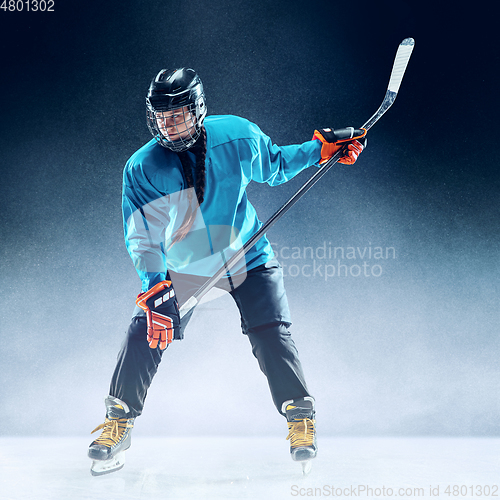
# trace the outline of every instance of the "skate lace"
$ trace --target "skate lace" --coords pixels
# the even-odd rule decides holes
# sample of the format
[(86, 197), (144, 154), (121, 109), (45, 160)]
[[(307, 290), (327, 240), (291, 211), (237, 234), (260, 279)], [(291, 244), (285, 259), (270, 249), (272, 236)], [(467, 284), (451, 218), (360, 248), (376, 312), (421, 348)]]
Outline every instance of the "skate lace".
[(289, 433), (286, 439), (290, 440), (290, 444), (292, 448), (307, 446), (313, 446), (314, 442), (315, 432), (315, 420), (307, 418), (297, 421), (288, 422)]
[(131, 424), (127, 418), (115, 419), (110, 419), (106, 418), (104, 423), (96, 427), (91, 433), (91, 434), (99, 430), (103, 429), (103, 431), (99, 437), (95, 440), (95, 444), (98, 444), (106, 446), (112, 446), (119, 442), (127, 428), (132, 428), (134, 424)]

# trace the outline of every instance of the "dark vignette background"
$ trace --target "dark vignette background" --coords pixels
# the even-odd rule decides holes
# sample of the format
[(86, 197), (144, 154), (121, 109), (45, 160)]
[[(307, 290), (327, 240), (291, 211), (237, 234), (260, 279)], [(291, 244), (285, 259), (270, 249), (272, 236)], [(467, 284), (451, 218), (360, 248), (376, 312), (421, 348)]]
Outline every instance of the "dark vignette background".
[[(496, 138), (498, 47), (493, 44), (491, 12), (472, 8), (443, 9), (414, 2), (315, 2), (258, 0), (75, 2), (55, 0), (55, 12), (0, 12), (1, 291), (0, 396), (3, 435), (84, 434), (100, 422), (111, 371), (140, 284), (124, 246), (120, 208), (121, 171), (126, 159), (150, 137), (144, 121), (144, 96), (151, 77), (162, 67), (195, 67), (204, 81), (210, 114), (239, 114), (257, 123), (278, 145), (309, 140), (315, 127), (361, 125), (376, 109), (384, 95), (397, 46), (404, 37), (414, 37), (417, 44), (395, 105), (369, 135), (369, 146), (355, 167), (338, 166), (268, 234), (278, 251), (285, 247), (394, 247), (397, 258), (370, 262), (383, 268), (381, 277), (286, 276), (294, 323), (294, 333), (312, 393), (316, 396), (321, 433), (328, 435), (450, 435), (499, 436), (499, 394), (498, 211), (499, 180)], [(185, 341), (171, 348), (150, 392), (138, 434), (253, 434), (285, 432), (283, 421), (275, 415), (265, 382), (239, 329), (238, 315), (231, 299), (225, 296), (200, 307)], [(251, 186), (248, 192), (263, 221), (311, 175), (306, 171), (284, 187)], [(199, 408), (212, 406), (222, 428), (201, 417)], [(313, 265), (311, 258), (281, 259), (285, 265)]]

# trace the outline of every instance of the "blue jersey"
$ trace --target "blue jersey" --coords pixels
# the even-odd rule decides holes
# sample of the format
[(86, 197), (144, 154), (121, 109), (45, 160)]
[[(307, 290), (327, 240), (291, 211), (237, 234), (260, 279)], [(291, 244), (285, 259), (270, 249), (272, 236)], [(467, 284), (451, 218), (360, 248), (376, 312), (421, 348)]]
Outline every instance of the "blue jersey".
[[(247, 198), (246, 187), (252, 181), (276, 186), (289, 180), (306, 168), (319, 162), (322, 143), (313, 139), (300, 145), (277, 146), (254, 124), (242, 118), (229, 116), (208, 116), (204, 122), (207, 138), (205, 200), (196, 210), (196, 217), (188, 235), (182, 241), (172, 244), (172, 238), (182, 223), (190, 203), (189, 192), (178, 155), (160, 145), (153, 139), (137, 151), (128, 161), (124, 169), (122, 205), (126, 246), (141, 279), (143, 292), (164, 279), (169, 269), (177, 272), (209, 277), (262, 226), (253, 207)], [(271, 259), (274, 255), (268, 239), (264, 235), (248, 252), (240, 264), (232, 272), (239, 272), (259, 266)], [(197, 197), (191, 192), (192, 200)]]

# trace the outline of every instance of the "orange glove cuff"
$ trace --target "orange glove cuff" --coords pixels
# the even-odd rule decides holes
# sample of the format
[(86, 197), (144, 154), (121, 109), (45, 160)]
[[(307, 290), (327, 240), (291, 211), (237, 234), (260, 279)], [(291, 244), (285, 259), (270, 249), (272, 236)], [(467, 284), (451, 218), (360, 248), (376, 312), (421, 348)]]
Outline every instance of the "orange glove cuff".
[(342, 146), (342, 145), (336, 142), (334, 143), (328, 142), (318, 130), (315, 130), (312, 140), (319, 140), (322, 142), (321, 157), (319, 164), (321, 165), (330, 159)]
[[(146, 312), (150, 309), (146, 304), (147, 300), (148, 300), (155, 295), (159, 293), (165, 289), (171, 287), (172, 283), (168, 280), (165, 280), (158, 283), (153, 287), (146, 292), (140, 293), (137, 297), (136, 302), (137, 306), (138, 306)], [(155, 308), (156, 307), (161, 304), (155, 304)], [(173, 288), (172, 293), (173, 295)]]

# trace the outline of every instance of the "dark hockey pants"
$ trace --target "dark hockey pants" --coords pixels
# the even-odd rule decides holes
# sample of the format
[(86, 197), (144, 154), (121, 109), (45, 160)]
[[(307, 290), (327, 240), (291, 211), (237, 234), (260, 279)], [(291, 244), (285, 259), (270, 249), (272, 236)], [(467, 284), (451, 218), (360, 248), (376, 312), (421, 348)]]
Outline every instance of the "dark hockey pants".
[[(228, 290), (239, 308), (243, 333), (247, 335), (252, 346), (252, 352), (257, 359), (262, 372), (266, 375), (274, 403), (279, 412), (284, 401), (309, 395), (295, 345), (288, 329), (291, 323), (287, 299), (283, 283), (282, 269), (275, 259), (248, 272), (246, 278), (241, 284), (232, 283), (233, 289), (227, 280), (218, 283), (218, 287)], [(159, 348), (151, 349), (146, 339), (147, 335), (146, 316), (139, 309), (132, 319), (125, 338), (111, 382), (110, 394), (126, 402), (134, 417), (141, 414), (148, 389), (157, 370), (163, 353)], [(200, 285), (198, 278), (176, 275), (173, 272), (170, 276), (180, 304), (186, 300)]]

